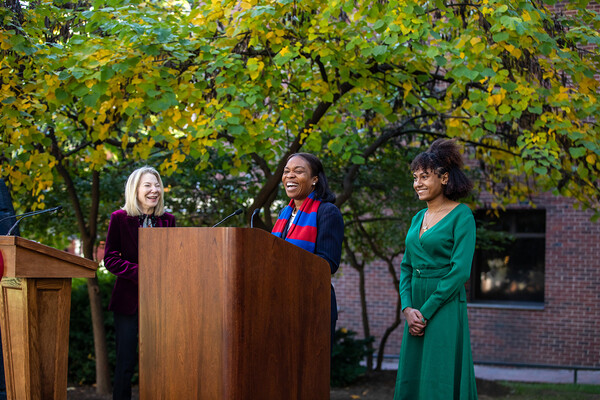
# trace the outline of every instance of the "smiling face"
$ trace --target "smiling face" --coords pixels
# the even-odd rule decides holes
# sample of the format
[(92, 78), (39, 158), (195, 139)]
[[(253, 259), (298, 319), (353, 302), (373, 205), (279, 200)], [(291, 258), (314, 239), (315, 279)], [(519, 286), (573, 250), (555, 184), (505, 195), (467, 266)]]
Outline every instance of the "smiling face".
[(318, 176), (312, 176), (312, 172), (308, 163), (302, 156), (295, 156), (288, 160), (283, 173), (282, 180), (287, 195), (296, 202), (296, 208), (299, 208), (302, 203), (308, 196), (314, 188), (313, 184), (315, 184), (318, 180)]
[(152, 214), (156, 206), (157, 206), (162, 195), (162, 189), (156, 176), (151, 173), (144, 173), (140, 179), (137, 191), (137, 198), (139, 207), (144, 214)]
[(420, 200), (430, 202), (436, 199), (440, 196), (443, 196), (443, 185), (447, 184), (448, 180), (448, 173), (444, 173), (441, 177), (438, 174), (431, 170), (417, 169), (413, 174), (413, 186)]

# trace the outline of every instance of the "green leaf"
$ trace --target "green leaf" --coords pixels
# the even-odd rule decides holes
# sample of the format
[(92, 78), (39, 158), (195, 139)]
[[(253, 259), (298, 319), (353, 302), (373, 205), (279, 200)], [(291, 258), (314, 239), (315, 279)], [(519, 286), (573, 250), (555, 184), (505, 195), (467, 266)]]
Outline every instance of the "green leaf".
[(63, 81), (69, 79), (71, 76), (67, 70), (62, 70), (59, 74), (58, 76), (59, 80)]
[(569, 152), (573, 158), (579, 158), (585, 155), (587, 151), (586, 152), (586, 148), (582, 147), (571, 147), (570, 149), (569, 147)]
[(103, 67), (101, 71), (101, 78), (99, 78), (103, 81), (107, 81), (112, 78), (115, 74), (115, 71), (110, 65)]
[(108, 91), (109, 84), (106, 82), (99, 82), (92, 87), (92, 92), (95, 93), (102, 95)]
[(379, 45), (372, 48), (372, 54), (376, 56), (381, 55), (386, 53), (388, 49), (388, 46), (383, 45)]
[(361, 165), (365, 164), (365, 160), (363, 156), (357, 155), (355, 155), (351, 157), (351, 162), (354, 164)]
[(503, 42), (508, 40), (510, 36), (509, 33), (505, 32), (501, 32), (494, 34), (492, 37), (493, 39), (496, 43)]
[(446, 65), (447, 61), (445, 57), (441, 56), (435, 56), (435, 58), (434, 58), (438, 66), (442, 66)]
[(90, 107), (92, 108), (96, 106), (98, 100), (101, 95), (101, 93), (91, 93), (85, 96), (84, 96), (82, 100), (85, 106)]
[(61, 88), (57, 88), (55, 91), (55, 95), (57, 99), (58, 100), (62, 102), (63, 101), (68, 99), (68, 97), (69, 97), (67, 92)]
[(535, 114), (542, 114), (543, 110), (541, 106), (537, 105), (536, 106), (532, 106), (528, 107), (528, 111)]
[(498, 109), (498, 110), (500, 114), (507, 114), (511, 112), (511, 107), (505, 104), (501, 104)]

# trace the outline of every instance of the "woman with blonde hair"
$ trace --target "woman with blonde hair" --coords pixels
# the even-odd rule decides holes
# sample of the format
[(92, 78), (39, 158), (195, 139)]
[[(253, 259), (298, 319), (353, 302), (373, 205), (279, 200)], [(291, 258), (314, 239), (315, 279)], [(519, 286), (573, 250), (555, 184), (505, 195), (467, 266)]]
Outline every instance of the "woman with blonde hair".
[(133, 171), (129, 177), (125, 187), (125, 204), (123, 208), (112, 213), (106, 239), (104, 262), (107, 269), (117, 276), (108, 309), (114, 312), (116, 348), (116, 361), (113, 392), (113, 399), (131, 399), (131, 381), (137, 361), (138, 329), (138, 228), (167, 227), (175, 227), (175, 216), (164, 211), (164, 188), (160, 175), (154, 168), (146, 166)]

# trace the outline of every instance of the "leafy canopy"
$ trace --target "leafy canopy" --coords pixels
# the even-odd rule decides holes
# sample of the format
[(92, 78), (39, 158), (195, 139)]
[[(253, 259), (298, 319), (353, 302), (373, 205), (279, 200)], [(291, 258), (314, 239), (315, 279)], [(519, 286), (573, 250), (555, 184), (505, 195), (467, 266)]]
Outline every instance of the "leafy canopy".
[[(583, 205), (598, 208), (600, 160), (598, 113), (599, 17), (586, 7), (587, 1), (565, 2), (568, 13), (546, 8), (554, 2), (491, 0), (473, 2), (411, 1), (295, 1), (291, 0), (178, 2), (110, 0), (76, 4), (61, 1), (30, 3), (25, 8), (0, 6), (0, 80), (2, 171), (18, 194), (33, 196), (38, 207), (44, 202), (44, 194), (57, 180), (56, 165), (99, 171), (126, 161), (160, 155), (160, 171), (170, 176), (184, 160), (194, 160), (197, 171), (218, 167), (234, 175), (258, 168), (276, 183), (284, 154), (299, 150), (331, 153), (348, 167), (376, 161), (375, 150), (394, 138), (411, 146), (417, 134), (454, 136), (474, 146), (485, 188), (504, 201), (522, 200), (528, 193), (532, 177), (538, 188), (577, 198)], [(206, 149), (214, 148), (217, 162)]]

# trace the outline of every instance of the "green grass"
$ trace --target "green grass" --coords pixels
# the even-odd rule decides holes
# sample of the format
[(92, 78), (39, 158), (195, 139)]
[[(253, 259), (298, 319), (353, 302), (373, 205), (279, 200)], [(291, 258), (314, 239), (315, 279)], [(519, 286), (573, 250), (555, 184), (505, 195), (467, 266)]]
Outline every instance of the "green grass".
[(498, 397), (499, 399), (522, 400), (585, 400), (600, 399), (600, 385), (563, 384), (537, 383), (505, 382), (500, 382), (504, 385), (510, 388), (510, 394), (505, 397)]

